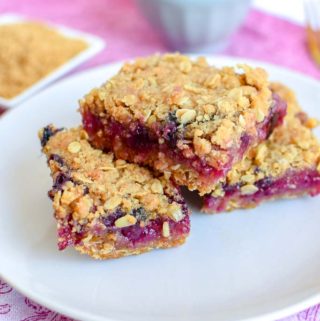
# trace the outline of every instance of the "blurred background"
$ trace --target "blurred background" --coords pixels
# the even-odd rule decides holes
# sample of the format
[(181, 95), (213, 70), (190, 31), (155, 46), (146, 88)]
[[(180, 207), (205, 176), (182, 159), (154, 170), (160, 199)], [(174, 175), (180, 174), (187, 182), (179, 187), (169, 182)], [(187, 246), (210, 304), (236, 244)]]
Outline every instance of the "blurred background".
[(0, 14), (9, 13), (22, 14), (29, 18), (34, 18), (64, 25), (95, 34), (105, 40), (107, 44), (106, 49), (85, 65), (85, 68), (121, 59), (165, 51), (200, 52), (231, 55), (257, 59), (282, 65), (319, 78), (320, 74), (308, 51), (304, 2), (314, 2), (313, 5), (320, 4), (318, 0), (305, 1), (301, 0), (125, 0), (72, 0), (68, 1), (60, 0), (1, 0), (0, 5)]

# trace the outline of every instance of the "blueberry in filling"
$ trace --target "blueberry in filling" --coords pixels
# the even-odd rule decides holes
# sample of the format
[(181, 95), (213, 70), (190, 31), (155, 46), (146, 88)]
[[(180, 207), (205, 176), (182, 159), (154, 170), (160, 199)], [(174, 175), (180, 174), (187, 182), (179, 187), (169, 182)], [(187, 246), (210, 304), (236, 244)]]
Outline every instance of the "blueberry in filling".
[(117, 210), (102, 219), (104, 225), (108, 228), (112, 229), (114, 226), (116, 220), (121, 217), (125, 215), (123, 211), (120, 209), (115, 209)]
[(51, 160), (56, 162), (61, 166), (65, 165), (64, 164), (64, 162), (62, 158), (62, 157), (57, 154), (51, 154), (48, 160), (51, 161)]
[(138, 222), (145, 221), (147, 218), (147, 214), (144, 208), (142, 207), (138, 207), (140, 208), (134, 209), (132, 210), (131, 215), (132, 215), (136, 218)]
[(41, 146), (44, 147), (52, 136), (53, 136), (58, 132), (62, 130), (62, 128), (60, 129), (53, 129), (51, 125), (49, 125), (43, 128), (43, 130), (41, 140)]
[(53, 189), (56, 190), (62, 190), (63, 185), (68, 181), (72, 181), (71, 177), (68, 174), (61, 172), (56, 176), (53, 186)]

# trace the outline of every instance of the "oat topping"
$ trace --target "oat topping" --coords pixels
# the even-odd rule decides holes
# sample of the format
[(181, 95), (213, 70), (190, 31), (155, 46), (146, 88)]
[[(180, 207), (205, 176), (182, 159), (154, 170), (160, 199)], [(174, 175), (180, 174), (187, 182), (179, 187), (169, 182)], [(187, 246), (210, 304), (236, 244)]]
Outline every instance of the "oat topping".
[(258, 191), (258, 189), (255, 185), (251, 184), (246, 184), (241, 187), (241, 194), (245, 195), (249, 195), (253, 194)]
[[(51, 129), (55, 133), (43, 147), (44, 152), (48, 158), (48, 163), (51, 169), (56, 188), (54, 186), (54, 208), (57, 216), (62, 219), (69, 215), (81, 222), (95, 221), (97, 217), (106, 217), (119, 209), (125, 214), (115, 221), (116, 227), (124, 227), (136, 224), (138, 213), (146, 221), (162, 215), (176, 221), (181, 221), (184, 217), (182, 205), (176, 202), (178, 192), (171, 182), (161, 176), (156, 177), (148, 169), (120, 160), (115, 160), (112, 153), (104, 153), (91, 147), (87, 140), (87, 134), (80, 128), (58, 131)], [(44, 130), (38, 135), (43, 136)], [(142, 209), (145, 214), (141, 215)]]
[(79, 142), (75, 141), (73, 142), (71, 142), (68, 146), (68, 150), (69, 152), (74, 154), (79, 152), (81, 149), (81, 144)]
[(171, 115), (176, 118), (181, 130), (183, 130), (185, 139), (184, 144), (193, 144), (196, 155), (209, 159), (216, 156), (214, 153), (217, 148), (226, 149), (239, 146), (243, 133), (257, 137), (257, 123), (261, 122), (269, 115), (272, 99), (266, 72), (260, 68), (253, 68), (241, 64), (238, 69), (227, 67), (220, 69), (208, 65), (204, 58), (193, 59), (177, 54), (168, 54), (162, 56), (158, 55), (139, 59), (132, 63), (125, 64), (118, 74), (105, 83), (102, 87), (94, 89), (80, 102), (82, 113), (88, 108), (97, 115), (106, 115), (125, 125), (133, 121), (140, 121), (151, 127), (155, 122), (166, 123)]
[(164, 222), (163, 224), (162, 231), (162, 235), (165, 237), (169, 237), (170, 235), (170, 227), (168, 222)]
[(137, 220), (133, 215), (127, 214), (126, 214), (115, 221), (115, 226), (120, 228), (125, 227), (127, 227), (136, 224)]
[(311, 129), (317, 125), (318, 121), (307, 116), (301, 109), (296, 100), (294, 93), (285, 86), (278, 83), (273, 83), (271, 87), (276, 92), (288, 103), (288, 112), (283, 125), (276, 128), (271, 136), (265, 141), (261, 143), (256, 147), (249, 150), (245, 158), (240, 162), (234, 166), (228, 174), (226, 179), (221, 180), (216, 186), (212, 193), (213, 196), (220, 197), (224, 195), (224, 185), (233, 186), (240, 184), (240, 190), (242, 195), (249, 195), (255, 193), (258, 189), (254, 184), (258, 181), (267, 178), (275, 178), (282, 177), (287, 171), (309, 169), (317, 169), (320, 174), (320, 144)]
[(19, 23), (0, 25), (0, 96), (6, 98), (10, 98), (14, 97), (64, 63), (85, 49), (88, 45), (81, 40), (73, 38), (66, 37), (56, 31), (52, 28), (40, 23), (34, 22)]

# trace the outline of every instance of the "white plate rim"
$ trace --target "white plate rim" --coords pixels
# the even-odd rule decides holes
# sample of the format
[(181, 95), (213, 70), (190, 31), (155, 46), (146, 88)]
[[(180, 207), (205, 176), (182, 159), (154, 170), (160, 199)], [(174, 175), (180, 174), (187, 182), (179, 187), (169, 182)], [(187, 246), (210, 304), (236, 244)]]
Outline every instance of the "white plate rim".
[[(46, 86), (86, 61), (104, 49), (106, 45), (103, 39), (94, 35), (71, 28), (48, 22), (44, 22), (49, 26), (53, 28), (65, 36), (74, 37), (81, 39), (87, 43), (88, 47), (72, 58), (32, 85), (16, 96), (10, 99), (5, 98), (0, 96), (0, 106), (3, 106), (7, 108), (11, 108), (16, 106)], [(6, 14), (0, 15), (0, 25), (16, 23), (17, 22), (33, 21), (38, 19), (29, 18), (22, 15), (8, 13)]]
[[(0, 277), (18, 291), (25, 296), (52, 310), (67, 316), (81, 320), (92, 321), (120, 321), (112, 318), (99, 317), (86, 313), (80, 311), (46, 299), (42, 299), (40, 295), (29, 289), (25, 288), (14, 282), (14, 280), (4, 275), (0, 272)], [(296, 71), (290, 70), (290, 69), (261, 61), (239, 57), (235, 57), (222, 55), (214, 55), (202, 54), (201, 56), (205, 56), (211, 64), (215, 60), (218, 64), (222, 62), (229, 65), (234, 65), (238, 64), (237, 61), (254, 66), (260, 66), (268, 70), (268, 68), (275, 68), (293, 77), (297, 77), (307, 83), (311, 84), (320, 88), (320, 84), (316, 79)], [(287, 306), (274, 311), (244, 319), (238, 319), (234, 321), (267, 321), (274, 320), (286, 317), (302, 311), (315, 305), (320, 303), (320, 292), (302, 301)], [(45, 95), (47, 91), (51, 91), (56, 87), (60, 87), (64, 82), (68, 82), (80, 76), (84, 76), (87, 74), (94, 73), (100, 69), (119, 68), (126, 61), (134, 60), (134, 58), (111, 63), (85, 70), (63, 79), (47, 88), (37, 95)], [(15, 109), (9, 110), (0, 118), (0, 126), (3, 121), (10, 117), (14, 117), (15, 113), (24, 108), (23, 105), (20, 107)], [(201, 54), (189, 54), (192, 58)]]

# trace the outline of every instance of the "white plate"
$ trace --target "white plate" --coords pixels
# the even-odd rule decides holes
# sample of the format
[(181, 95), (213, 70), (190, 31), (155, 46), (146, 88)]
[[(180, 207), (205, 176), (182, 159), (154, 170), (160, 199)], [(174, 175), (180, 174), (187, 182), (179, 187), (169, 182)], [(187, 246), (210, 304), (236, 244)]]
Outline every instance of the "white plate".
[[(117, 71), (120, 65), (111, 65), (79, 74), (54, 85), (6, 115), (0, 122), (0, 144), (1, 148), (0, 169), (0, 275), (25, 295), (54, 310), (84, 321), (120, 320), (125, 321), (192, 321), (270, 320), (296, 312), (320, 301), (320, 197), (269, 203), (253, 210), (235, 212), (228, 215), (209, 216), (200, 214), (195, 210), (192, 219), (192, 233), (186, 244), (180, 248), (156, 251), (139, 256), (107, 261), (95, 261), (70, 249), (64, 252), (58, 252), (56, 246), (56, 233), (51, 204), (46, 194), (52, 184), (45, 160), (41, 154), (36, 130), (53, 121), (58, 126), (75, 126), (81, 121), (77, 111), (77, 100), (93, 86), (98, 85)], [(295, 89), (305, 109), (314, 116), (320, 116), (320, 88), (316, 81), (295, 73), (270, 65), (266, 66), (273, 78), (288, 84)], [(244, 60), (219, 57), (211, 57), (210, 61), (219, 64), (233, 65)]]
[[(45, 23), (49, 26), (54, 28), (66, 37), (78, 38), (86, 42), (88, 47), (59, 67), (41, 79), (18, 95), (10, 99), (7, 99), (3, 97), (0, 97), (0, 106), (8, 108), (11, 108), (19, 104), (24, 100), (28, 98), (38, 91), (73, 69), (86, 61), (95, 55), (102, 50), (105, 46), (104, 41), (100, 38), (87, 33), (82, 32), (69, 28), (52, 24), (50, 23)], [(32, 20), (25, 17), (13, 14), (6, 14), (0, 16), (0, 25), (28, 21)]]

